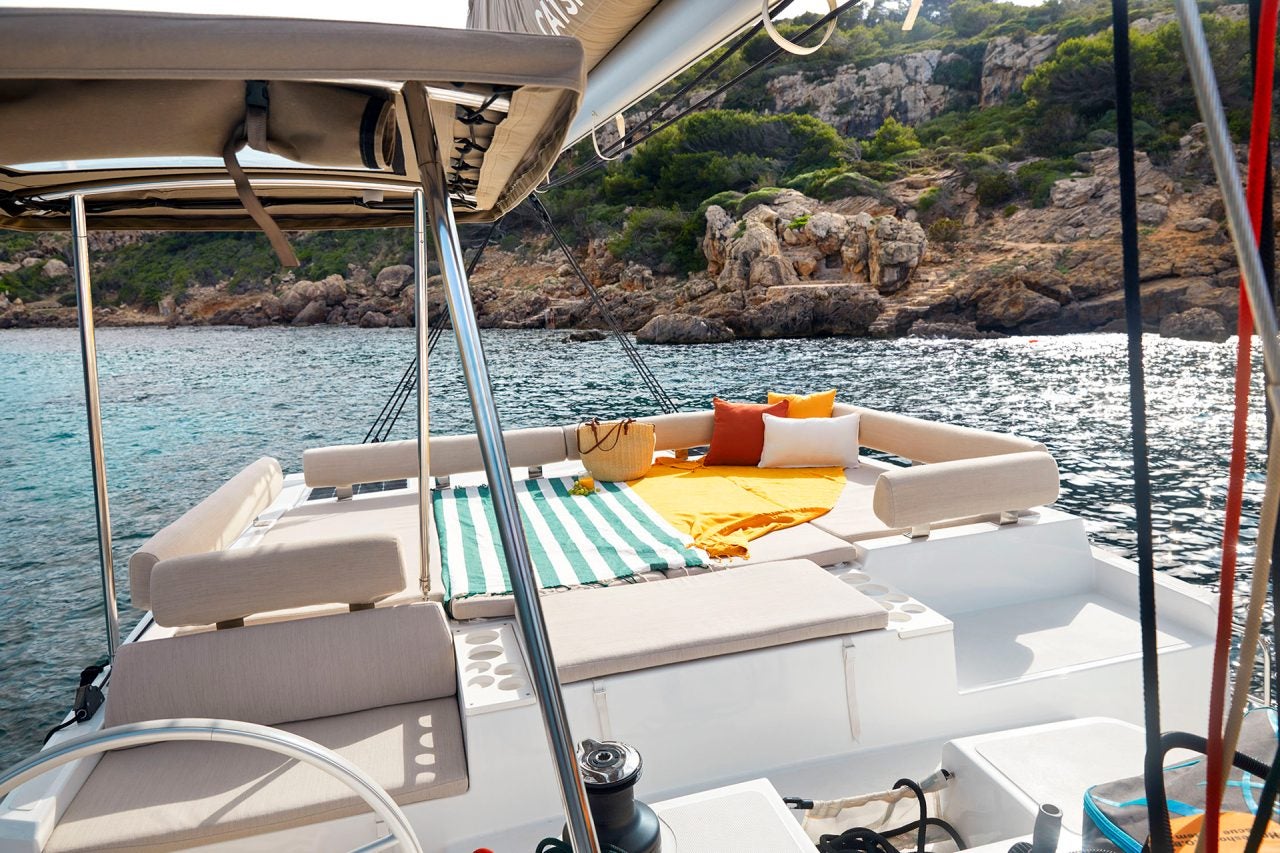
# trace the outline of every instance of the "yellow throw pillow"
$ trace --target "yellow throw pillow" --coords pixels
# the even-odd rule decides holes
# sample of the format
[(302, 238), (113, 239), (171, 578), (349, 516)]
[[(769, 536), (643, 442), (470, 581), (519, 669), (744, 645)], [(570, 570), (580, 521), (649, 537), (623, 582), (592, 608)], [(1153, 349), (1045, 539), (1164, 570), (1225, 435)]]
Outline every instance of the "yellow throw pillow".
[(771, 405), (786, 400), (789, 404), (787, 418), (831, 418), (837, 390), (833, 388), (827, 391), (807, 395), (791, 394), (784, 394), (772, 392), (768, 392), (768, 401)]

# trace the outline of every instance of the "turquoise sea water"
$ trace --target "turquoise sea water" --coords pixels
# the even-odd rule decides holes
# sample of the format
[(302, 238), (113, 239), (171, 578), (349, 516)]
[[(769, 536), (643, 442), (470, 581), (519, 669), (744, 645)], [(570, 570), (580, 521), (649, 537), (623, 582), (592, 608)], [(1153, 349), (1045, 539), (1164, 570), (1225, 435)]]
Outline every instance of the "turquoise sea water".
[[(316, 445), (359, 442), (413, 353), (412, 330), (304, 329), (104, 329), (98, 335), (108, 478), (122, 618), (127, 630), (142, 614), (128, 607), (126, 559), (140, 543), (259, 455), (275, 455), (287, 470), (299, 470), (302, 450)], [(761, 400), (766, 390), (805, 391), (837, 386), (844, 401), (972, 426), (1014, 432), (1043, 441), (1058, 459), (1063, 475), (1061, 506), (1085, 517), (1095, 541), (1132, 555), (1125, 339), (1117, 334), (973, 342), (898, 340), (749, 341), (715, 346), (644, 348), (652, 368), (682, 408), (706, 407), (712, 395)], [(104, 655), (101, 592), (78, 341), (73, 330), (0, 331), (0, 728), (0, 767), (38, 748), (42, 732), (58, 720), (72, 698), (80, 669)], [(1158, 561), (1165, 570), (1205, 584), (1217, 566), (1229, 438), (1234, 341), (1220, 345), (1163, 340), (1149, 335), (1146, 341), (1152, 465), (1155, 482)], [(656, 411), (614, 341), (568, 345), (555, 332), (487, 331), (484, 335), (504, 427), (567, 423), (589, 416), (637, 415)], [(444, 339), (430, 370), (433, 433), (471, 432), (473, 426), (451, 338)], [(1255, 384), (1250, 476), (1246, 504), (1246, 546), (1251, 539), (1260, 501), (1263, 439), (1259, 381)], [(392, 437), (409, 437), (414, 427), (410, 412)]]

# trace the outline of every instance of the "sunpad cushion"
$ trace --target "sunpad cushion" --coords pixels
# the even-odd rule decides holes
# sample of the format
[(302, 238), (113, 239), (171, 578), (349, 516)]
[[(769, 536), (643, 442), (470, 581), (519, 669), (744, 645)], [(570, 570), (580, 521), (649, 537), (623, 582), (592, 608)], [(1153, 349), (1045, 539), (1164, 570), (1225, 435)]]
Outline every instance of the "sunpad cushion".
[(808, 560), (749, 565), (729, 571), (619, 588), (585, 601), (586, 589), (543, 598), (542, 605), (561, 680), (566, 683), (675, 663), (886, 627), (889, 614), (878, 604)]
[[(172, 741), (104, 755), (69, 807), (44, 850), (48, 853), (115, 850), (168, 851), (367, 812), (369, 807), (341, 782), (313, 768), (277, 754), (236, 745)], [(460, 794), (469, 787), (457, 698), (451, 696), (435, 700), (380, 707), (354, 713), (277, 726), (335, 750), (374, 778), (401, 805)]]

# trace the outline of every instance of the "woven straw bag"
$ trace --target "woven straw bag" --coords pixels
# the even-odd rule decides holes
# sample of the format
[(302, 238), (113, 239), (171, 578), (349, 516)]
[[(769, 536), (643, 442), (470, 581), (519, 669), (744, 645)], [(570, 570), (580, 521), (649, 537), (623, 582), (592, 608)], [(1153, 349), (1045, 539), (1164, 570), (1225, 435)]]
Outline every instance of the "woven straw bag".
[(607, 482), (619, 482), (638, 479), (645, 476), (651, 468), (655, 445), (655, 425), (630, 419), (602, 422), (594, 418), (577, 427), (578, 449), (583, 463), (590, 475), (597, 480)]

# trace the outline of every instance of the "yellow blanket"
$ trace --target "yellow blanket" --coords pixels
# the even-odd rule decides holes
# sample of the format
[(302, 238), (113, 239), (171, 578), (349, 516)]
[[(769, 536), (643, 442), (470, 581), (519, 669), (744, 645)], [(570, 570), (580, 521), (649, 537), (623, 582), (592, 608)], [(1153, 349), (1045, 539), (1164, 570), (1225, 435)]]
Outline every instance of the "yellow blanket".
[(703, 466), (700, 461), (682, 461), (660, 457), (646, 477), (628, 484), (632, 490), (678, 531), (689, 533), (695, 545), (714, 557), (748, 556), (747, 543), (767, 533), (801, 524), (830, 511), (847, 483), (842, 468), (762, 468), (738, 466)]

